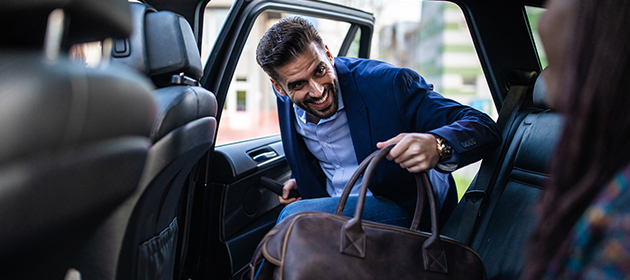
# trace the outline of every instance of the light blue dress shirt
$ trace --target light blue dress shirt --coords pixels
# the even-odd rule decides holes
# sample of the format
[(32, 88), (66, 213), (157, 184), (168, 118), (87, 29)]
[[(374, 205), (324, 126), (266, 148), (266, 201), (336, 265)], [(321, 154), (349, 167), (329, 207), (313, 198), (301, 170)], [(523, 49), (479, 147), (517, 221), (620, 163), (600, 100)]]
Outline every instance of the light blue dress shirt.
[[(353, 145), (342, 96), (339, 89), (339, 106), (337, 111), (334, 115), (327, 119), (321, 119), (318, 124), (309, 123), (306, 119), (306, 112), (294, 104), (294, 109), (296, 116), (296, 131), (303, 136), (304, 141), (308, 149), (319, 161), (321, 167), (327, 178), (326, 188), (328, 193), (331, 197), (337, 197), (341, 195), (345, 186), (358, 166), (355, 150)], [(355, 196), (359, 194), (359, 190), (362, 177), (360, 177), (354, 185), (350, 195)], [(368, 196), (372, 194), (368, 189)]]

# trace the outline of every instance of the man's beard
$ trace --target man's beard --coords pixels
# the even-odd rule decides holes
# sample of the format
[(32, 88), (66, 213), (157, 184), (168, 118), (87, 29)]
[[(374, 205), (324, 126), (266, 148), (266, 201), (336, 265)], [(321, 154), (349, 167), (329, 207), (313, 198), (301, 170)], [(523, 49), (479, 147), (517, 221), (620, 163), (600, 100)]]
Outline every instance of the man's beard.
[(314, 98), (308, 95), (303, 102), (294, 102), (298, 107), (304, 110), (308, 113), (320, 119), (326, 119), (331, 117), (338, 111), (339, 103), (338, 82), (334, 80), (334, 84), (329, 86), (324, 89), (322, 96), (328, 94), (327, 99), (331, 99), (330, 105), (322, 109), (316, 109), (308, 105), (310, 104), (315, 104), (315, 101), (319, 98)]

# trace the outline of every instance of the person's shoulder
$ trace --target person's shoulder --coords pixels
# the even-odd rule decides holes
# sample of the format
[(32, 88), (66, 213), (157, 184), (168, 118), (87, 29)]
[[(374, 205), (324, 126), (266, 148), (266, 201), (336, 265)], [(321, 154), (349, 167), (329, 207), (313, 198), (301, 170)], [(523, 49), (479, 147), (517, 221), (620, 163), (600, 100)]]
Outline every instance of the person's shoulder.
[(364, 76), (381, 75), (389, 73), (395, 73), (402, 68), (400, 68), (386, 62), (381, 61), (377, 60), (360, 58), (348, 57), (335, 57), (335, 63), (341, 63), (347, 67), (348, 71), (356, 76)]

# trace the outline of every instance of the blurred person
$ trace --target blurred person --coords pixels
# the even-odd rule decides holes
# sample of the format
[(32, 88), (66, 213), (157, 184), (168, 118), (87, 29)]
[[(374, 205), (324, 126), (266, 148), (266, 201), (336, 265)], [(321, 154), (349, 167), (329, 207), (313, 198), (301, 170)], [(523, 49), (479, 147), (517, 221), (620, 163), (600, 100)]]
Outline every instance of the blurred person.
[(68, 57), (69, 55), (70, 60), (85, 65), (87, 64), (86, 44), (76, 44), (71, 46), (68, 52)]
[(525, 268), (524, 279), (621, 279), (630, 277), (630, 149), (628, 145), (630, 141), (630, 42), (630, 1), (616, 0), (549, 0), (547, 4), (548, 9), (539, 21), (539, 31), (549, 63), (543, 77), (547, 86), (547, 103), (565, 115), (564, 127), (551, 164), (551, 177), (537, 207), (539, 219), (528, 246), (529, 259)]

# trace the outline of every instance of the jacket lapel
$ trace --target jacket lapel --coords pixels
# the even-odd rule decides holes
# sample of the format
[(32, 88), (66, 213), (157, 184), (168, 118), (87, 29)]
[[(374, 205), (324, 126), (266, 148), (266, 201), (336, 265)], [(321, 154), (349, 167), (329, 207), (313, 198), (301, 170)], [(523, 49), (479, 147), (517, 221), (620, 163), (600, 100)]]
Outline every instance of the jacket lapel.
[(356, 155), (359, 163), (371, 153), (375, 150), (375, 143), (372, 143), (369, 118), (368, 115), (368, 109), (355, 83), (355, 81), (347, 66), (340, 60), (335, 57), (335, 67), (337, 72), (339, 83), (341, 89), (352, 140)]

